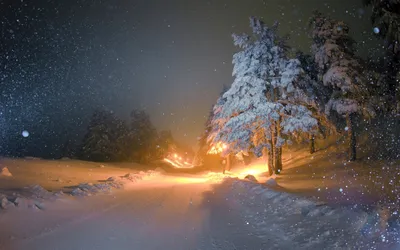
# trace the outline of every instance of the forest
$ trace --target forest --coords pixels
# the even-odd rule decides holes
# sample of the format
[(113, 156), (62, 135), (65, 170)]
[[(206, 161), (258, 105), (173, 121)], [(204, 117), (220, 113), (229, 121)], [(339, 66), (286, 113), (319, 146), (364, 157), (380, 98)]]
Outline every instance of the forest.
[[(381, 38), (387, 46), (381, 58), (362, 58), (357, 55), (357, 42), (351, 36), (351, 31), (347, 24), (316, 11), (309, 20), (308, 34), (311, 40), (310, 54), (292, 49), (288, 44), (289, 37), (279, 35), (279, 25), (275, 23), (269, 25), (254, 17), (250, 18), (251, 34), (233, 35), (233, 41), (238, 50), (233, 56), (233, 84), (225, 88), (212, 108), (207, 121), (205, 132), (201, 135), (199, 155), (206, 156), (210, 148), (221, 143), (226, 146), (220, 150), (221, 156), (229, 157), (240, 154), (253, 154), (257, 157), (263, 157), (268, 163), (270, 175), (279, 173), (283, 170), (282, 161), (282, 151), (285, 145), (295, 143), (308, 143), (311, 155), (316, 151), (315, 139), (336, 136), (347, 144), (347, 161), (356, 161), (358, 153), (363, 151), (371, 154), (368, 159), (399, 159), (399, 149), (400, 73), (400, 22), (400, 16), (393, 10), (398, 7), (397, 1), (366, 1), (365, 4), (373, 7), (372, 22), (371, 28), (377, 37)], [(362, 136), (367, 136), (369, 141), (368, 145), (359, 145), (358, 138)]]

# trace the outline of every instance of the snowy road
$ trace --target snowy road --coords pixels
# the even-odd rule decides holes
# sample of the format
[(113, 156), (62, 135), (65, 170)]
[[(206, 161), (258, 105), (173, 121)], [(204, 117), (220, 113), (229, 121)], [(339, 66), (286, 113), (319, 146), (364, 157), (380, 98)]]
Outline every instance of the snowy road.
[(177, 184), (173, 182), (164, 181), (160, 184), (148, 183), (142, 183), (132, 190), (120, 192), (114, 197), (107, 196), (91, 197), (77, 204), (62, 204), (45, 211), (39, 211), (25, 214), (16, 221), (0, 220), (0, 223), (8, 223), (8, 245), (3, 245), (4, 249), (36, 249), (47, 250), (63, 249), (67, 250), (78, 249), (176, 249), (265, 249), (259, 240), (245, 231), (246, 225), (224, 197), (220, 197), (223, 193), (213, 193), (211, 183), (189, 183)]
[(162, 176), (150, 181), (139, 182), (126, 190), (119, 191), (111, 195), (101, 195), (84, 198), (80, 200), (63, 199), (46, 205), (44, 210), (31, 211), (22, 211), (12, 210), (0, 215), (0, 249), (15, 250), (36, 249), (40, 250), (111, 249), (132, 249), (145, 250), (149, 249), (222, 250), (293, 249), (293, 245), (298, 249), (385, 249), (392, 250), (399, 249), (400, 245), (398, 217), (372, 210), (368, 212), (364, 208), (357, 206), (331, 206), (302, 197), (249, 182), (229, 179), (221, 183), (214, 177), (204, 177)]

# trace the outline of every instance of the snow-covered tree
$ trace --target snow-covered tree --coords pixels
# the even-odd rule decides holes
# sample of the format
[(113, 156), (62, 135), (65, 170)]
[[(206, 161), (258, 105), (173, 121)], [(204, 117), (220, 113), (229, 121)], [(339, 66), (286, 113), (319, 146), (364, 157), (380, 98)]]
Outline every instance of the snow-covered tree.
[(302, 139), (306, 136), (309, 136), (310, 146), (310, 152), (311, 154), (315, 152), (315, 137), (318, 136), (324, 138), (330, 134), (335, 134), (337, 129), (334, 122), (329, 119), (325, 112), (325, 104), (328, 102), (331, 92), (329, 88), (319, 83), (318, 75), (319, 75), (318, 69), (313, 56), (304, 53), (300, 51), (296, 53), (296, 57), (300, 62), (303, 70), (305, 74), (302, 74), (300, 78), (297, 82), (297, 89), (296, 94), (292, 95), (291, 101), (305, 106), (312, 112), (312, 116), (318, 121), (318, 130), (312, 132), (299, 138)]
[(204, 160), (204, 159), (207, 155), (207, 153), (210, 149), (212, 147), (211, 143), (209, 139), (210, 136), (213, 131), (213, 126), (212, 122), (214, 117), (214, 113), (213, 111), (215, 106), (219, 103), (220, 99), (223, 95), (229, 88), (227, 85), (223, 85), (223, 88), (217, 100), (217, 104), (213, 105), (208, 115), (207, 119), (205, 123), (205, 128), (202, 134), (199, 136), (198, 141), (198, 151), (196, 152), (195, 161), (194, 159), (195, 165), (199, 165), (203, 164)]
[(349, 160), (356, 160), (356, 139), (354, 129), (354, 115), (360, 113), (366, 116), (370, 116), (374, 115), (373, 109), (369, 106), (368, 99), (368, 93), (365, 88), (366, 80), (360, 63), (355, 55), (354, 42), (349, 35), (349, 27), (343, 22), (334, 20), (321, 14), (322, 13), (316, 12), (311, 19), (310, 23), (311, 27), (311, 34), (313, 41), (312, 50), (316, 64), (317, 63), (322, 83), (332, 91), (328, 101), (325, 106), (325, 112), (328, 114), (333, 111), (346, 118), (346, 130), (348, 131), (350, 148), (349, 153)]
[[(274, 168), (276, 172), (280, 172), (281, 147), (285, 141), (284, 135), (289, 136), (298, 131), (312, 131), (317, 126), (317, 121), (312, 116), (310, 111), (304, 106), (289, 102), (290, 97), (297, 93), (296, 82), (302, 73), (299, 60), (293, 59), (288, 59), (282, 43), (277, 34), (277, 24), (268, 29), (263, 22), (255, 18), (250, 18), (250, 26), (253, 32), (253, 36), (243, 35), (233, 35), (234, 44), (241, 49), (233, 57), (233, 75), (235, 79), (230, 88), (218, 101), (214, 108), (214, 116), (212, 121), (213, 133), (209, 136), (213, 143), (223, 142), (229, 145), (224, 154), (253, 150), (259, 156), (268, 152), (269, 158), (269, 169)], [(273, 165), (272, 158), (276, 158)]]
[(372, 7), (372, 13), (371, 20), (374, 27), (374, 33), (378, 36), (382, 38), (387, 42), (388, 46), (395, 54), (400, 53), (400, 0), (363, 0), (364, 4)]
[(372, 7), (372, 13), (371, 20), (373, 27), (373, 31), (375, 35), (383, 39), (388, 49), (384, 60), (381, 62), (385, 70), (381, 72), (385, 79), (385, 87), (388, 86), (387, 90), (384, 94), (391, 97), (393, 99), (388, 101), (392, 112), (399, 114), (400, 112), (400, 79), (399, 75), (400, 61), (400, 0), (363, 0), (364, 4)]

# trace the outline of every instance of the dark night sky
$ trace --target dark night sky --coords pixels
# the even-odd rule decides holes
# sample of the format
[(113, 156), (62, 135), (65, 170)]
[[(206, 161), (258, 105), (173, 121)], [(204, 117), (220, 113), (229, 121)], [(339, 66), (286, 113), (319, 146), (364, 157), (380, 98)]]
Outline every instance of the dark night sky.
[(311, 12), (316, 9), (349, 23), (359, 44), (360, 54), (367, 54), (367, 46), (378, 46), (373, 37), (368, 12), (362, 8), (361, 0), (259, 0), (203, 1), (183, 0), (103, 1), (99, 0), (85, 1), (2, 0), (0, 4), (1, 33), (0, 82), (2, 118), (0, 124), (3, 133), (19, 133), (26, 128), (31, 134), (25, 150), (31, 152), (52, 151), (59, 144), (82, 133), (94, 107), (103, 106), (114, 111), (121, 117), (127, 117), (133, 108), (145, 108), (151, 115), (153, 121), (159, 129), (171, 129), (175, 137), (182, 142), (195, 146), (196, 138), (201, 132), (210, 107), (215, 101), (224, 84), (231, 84), (231, 59), (235, 50), (230, 34), (248, 32), (248, 17), (252, 15), (262, 17), (267, 24), (271, 24), (276, 20), (280, 21), (282, 34), (291, 34), (291, 45), (304, 51), (309, 52), (309, 41), (306, 34), (306, 25)]

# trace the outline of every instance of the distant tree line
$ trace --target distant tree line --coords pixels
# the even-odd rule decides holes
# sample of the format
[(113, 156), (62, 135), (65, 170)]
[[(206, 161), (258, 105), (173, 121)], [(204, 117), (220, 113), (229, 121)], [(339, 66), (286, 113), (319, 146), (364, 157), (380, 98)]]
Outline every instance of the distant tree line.
[(93, 113), (88, 126), (87, 131), (79, 148), (76, 152), (76, 157), (84, 160), (97, 161), (129, 161), (143, 163), (148, 163), (154, 160), (163, 159), (170, 151), (176, 151), (178, 147), (170, 131), (157, 131), (152, 123), (148, 114), (143, 110), (132, 110), (129, 121), (124, 121), (111, 112), (103, 109), (98, 109)]
[(400, 2), (396, 0), (376, 1), (368, 0), (364, 3), (373, 8), (372, 27), (375, 34), (385, 40), (388, 47), (383, 66), (376, 60), (365, 60), (356, 56), (356, 43), (350, 35), (349, 26), (343, 22), (331, 18), (315, 11), (309, 22), (309, 34), (312, 40), (311, 55), (299, 51), (295, 53), (287, 44), (287, 37), (278, 36), (278, 25), (267, 26), (259, 19), (252, 17), (249, 22), (253, 34), (233, 35), (234, 43), (240, 51), (233, 55), (233, 71), (234, 81), (231, 86), (223, 91), (210, 112), (205, 131), (201, 136), (199, 142), (200, 149), (198, 155), (204, 156), (211, 146), (223, 142), (228, 146), (221, 155), (227, 156), (243, 152), (252, 152), (259, 157), (263, 156), (268, 162), (270, 174), (282, 172), (282, 146), (294, 140), (307, 140), (310, 144), (310, 154), (315, 152), (315, 138), (338, 133), (345, 135), (348, 143), (348, 161), (357, 160), (357, 138), (356, 127), (373, 119), (391, 119), (400, 115)]

